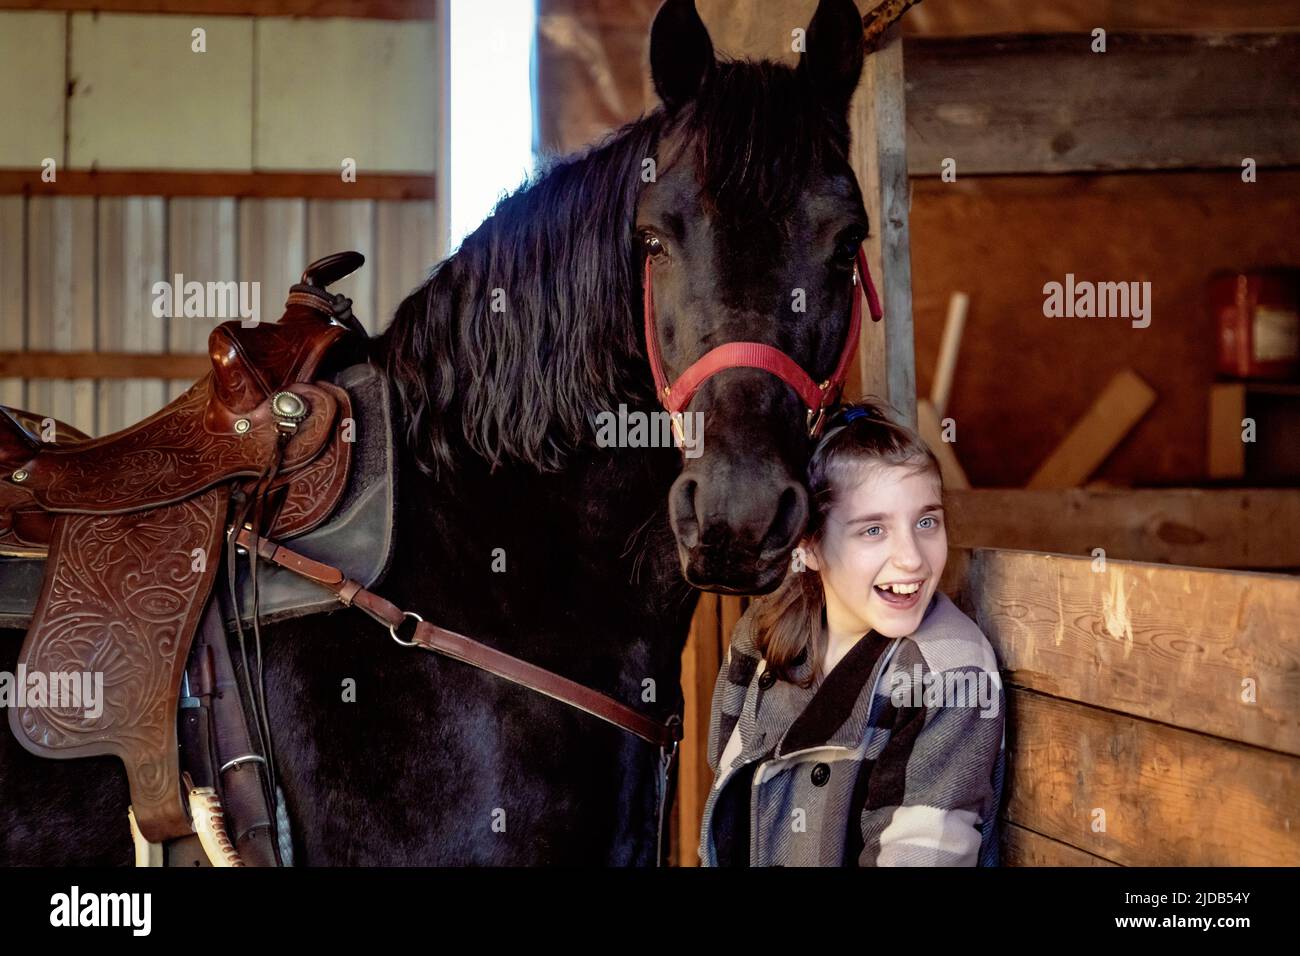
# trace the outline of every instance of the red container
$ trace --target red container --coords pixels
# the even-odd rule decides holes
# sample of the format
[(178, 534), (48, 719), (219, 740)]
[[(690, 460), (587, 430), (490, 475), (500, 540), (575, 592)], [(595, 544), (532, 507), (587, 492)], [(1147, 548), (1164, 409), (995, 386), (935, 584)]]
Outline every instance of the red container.
[(1300, 271), (1287, 269), (1263, 269), (1236, 273), (1216, 273), (1207, 284), (1207, 298), (1218, 329), (1218, 372), (1222, 375), (1245, 379), (1282, 381), (1300, 378)]

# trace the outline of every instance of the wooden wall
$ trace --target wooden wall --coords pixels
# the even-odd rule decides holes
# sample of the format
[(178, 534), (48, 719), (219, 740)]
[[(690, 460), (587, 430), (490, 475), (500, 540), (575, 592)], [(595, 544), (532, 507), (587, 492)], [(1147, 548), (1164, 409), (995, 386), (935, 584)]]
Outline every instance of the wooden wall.
[[(913, 181), (911, 217), (918, 387), (924, 395), (930, 388), (949, 296), (958, 289), (970, 295), (970, 307), (949, 408), (958, 424), (956, 452), (975, 487), (1021, 487), (1089, 407), (1110, 376), (1129, 367), (1157, 392), (1156, 403), (1094, 477), (1117, 484), (1199, 484), (1209, 479), (1207, 439), (1217, 329), (1205, 303), (1205, 280), (1214, 270), (1268, 263), (1300, 266), (1300, 173), (1263, 170), (1257, 184), (1243, 184), (1237, 172), (1174, 172), (1052, 177), (968, 177), (949, 184), (932, 177)], [(1068, 272), (1082, 279), (1152, 281), (1152, 325), (1138, 330), (1122, 319), (1048, 319), (1042, 312), (1044, 282), (1063, 281)], [(1260, 441), (1295, 442), (1295, 435), (1260, 435)]]
[[(181, 273), (186, 281), (259, 282), (262, 320), (278, 319), (288, 289), (311, 259), (353, 248), (368, 258), (362, 271), (335, 286), (354, 299), (354, 311), (371, 333), (383, 330), (397, 305), (445, 252), (445, 205), (435, 196), (434, 181), (445, 168), (445, 58), (436, 2), (295, 5), (277, 0), (263, 4), (118, 2), (111, 13), (92, 12), (77, 2), (39, 4), (44, 10), (0, 10), (0, 111), (19, 120), (0, 125), (0, 402), (51, 415), (93, 435), (116, 430), (150, 413), (184, 389), (203, 369), (202, 359), (149, 366), (156, 377), (131, 377), (132, 356), (204, 354), (209, 331), (222, 319), (154, 318), (153, 284)], [(195, 28), (206, 30), (206, 53), (193, 50)], [(40, 174), (49, 158), (56, 163), (54, 180)], [(345, 175), (345, 159), (355, 163), (355, 177)]]
[[(438, 26), (432, 19), (400, 20), (277, 17), (274, 3), (263, 17), (216, 15), (197, 2), (195, 14), (69, 12), (0, 10), (0, 109), (19, 120), (0, 125), (0, 167), (25, 168), (52, 157), (69, 169), (314, 170), (338, 173), (344, 157), (356, 159), (359, 175), (398, 172), (434, 173), (440, 166), (440, 104), (444, 87)], [(192, 31), (206, 30), (206, 52), (195, 52)]]
[[(368, 258), (363, 270), (332, 287), (354, 298), (354, 312), (371, 333), (381, 332), (401, 299), (422, 282), (438, 255), (434, 201), (262, 199), (62, 196), (48, 197), (0, 196), (0, 350), (206, 354), (207, 335), (222, 319), (154, 318), (152, 285), (177, 273), (198, 281), (235, 279), (260, 282), (263, 320), (277, 319), (289, 288), (310, 260), (344, 249), (356, 249)], [(92, 435), (114, 431), (145, 416), (188, 387), (195, 375), (166, 380), (0, 378), (0, 403), (47, 413)]]
[(960, 596), (996, 649), (1006, 688), (1008, 766), (1002, 834), (1005, 865), (1244, 866), (1300, 866), (1300, 655), (1300, 578), (1161, 566), (1033, 553), (978, 550)]

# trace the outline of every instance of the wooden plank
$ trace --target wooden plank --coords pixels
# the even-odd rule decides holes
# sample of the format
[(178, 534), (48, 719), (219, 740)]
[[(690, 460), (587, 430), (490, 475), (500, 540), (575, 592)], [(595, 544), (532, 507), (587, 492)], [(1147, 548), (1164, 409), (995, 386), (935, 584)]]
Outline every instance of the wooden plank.
[(1057, 867), (1061, 866), (1108, 867), (1118, 865), (1109, 861), (1067, 844), (1006, 821), (1002, 821), (1000, 826), (1001, 838), (1001, 865), (1007, 867)]
[(1275, 30), (1300, 28), (1300, 8), (1291, 0), (1254, 0), (1226, 3), (1221, 0), (1114, 0), (1055, 0), (1051, 3), (1027, 3), (1023, 0), (986, 0), (978, 4), (952, 3), (922, 3), (910, 11), (904, 23), (907, 36), (983, 35), (1009, 33), (1087, 32), (1099, 25), (1111, 30), (1240, 30), (1244, 29)]
[[(428, 110), (440, 102), (437, 28), (432, 22), (395, 22), (347, 19), (305, 20), (259, 18), (256, 22), (257, 47), (254, 164), (257, 169), (328, 170), (339, 176), (344, 158), (355, 160), (358, 181), (375, 172), (433, 172), (436, 167), (436, 127)], [(303, 82), (303, 64), (321, 64), (308, 84)], [(322, 136), (323, 104), (329, 131)]]
[(16, 376), (35, 379), (61, 379), (94, 378), (112, 380), (150, 379), (165, 378), (183, 380), (189, 383), (212, 368), (207, 354), (172, 354), (122, 353), (91, 351), (18, 351), (0, 353), (0, 376)]
[(1263, 167), (1300, 164), (1300, 34), (1128, 34), (1111, 31), (1104, 54), (1092, 53), (1090, 34), (908, 39), (908, 138), (910, 170), (914, 176), (939, 176), (944, 158), (955, 158), (958, 176), (1001, 173), (1051, 173), (1129, 169), (1238, 168), (1247, 155)]
[[(83, 351), (95, 348), (95, 200), (90, 198), (32, 198), (27, 205), (27, 346), (36, 350)], [(31, 411), (49, 415), (91, 435), (96, 434), (95, 381), (89, 377), (68, 381), (28, 381), (27, 397)]]
[(0, 125), (0, 165), (35, 169), (38, 176), (43, 159), (52, 158), (62, 167), (64, 160), (65, 54), (66, 16), (52, 12), (0, 12), (0, 115), (5, 119)]
[(375, 204), (368, 201), (311, 201), (307, 209), (307, 260), (311, 261), (340, 251), (353, 250), (361, 252), (369, 264), (349, 277), (331, 286), (331, 290), (352, 297), (354, 312), (371, 333), (375, 327), (375, 271), (371, 264), (375, 263)]
[(969, 296), (957, 291), (950, 298), (937, 362), (931, 390), (931, 402), (938, 417), (943, 417), (947, 413), (955, 370), (969, 307)]
[(851, 161), (863, 192), (872, 232), (867, 244), (869, 265), (886, 314), (883, 323), (864, 322), (859, 360), (846, 385), (846, 395), (876, 395), (888, 401), (897, 411), (902, 422), (915, 429), (917, 425), (915, 355), (914, 351), (909, 230), (908, 220), (910, 199), (907, 158), (903, 46), (895, 25), (887, 35), (883, 46), (867, 58), (862, 81), (850, 105)]
[(968, 592), (975, 605), (975, 618), (997, 651), (1002, 668), (1012, 682), (1059, 697), (1300, 756), (1300, 649), (1294, 639), (1300, 632), (1300, 577), (1177, 567), (1026, 552), (979, 550), (973, 552)]
[(321, 18), (338, 17), (403, 20), (416, 19), (436, 19), (439, 0), (2, 0), (0, 6), (18, 9), (48, 9), (72, 11), (92, 11), (100, 13), (145, 13), (201, 15)]
[(970, 485), (964, 470), (956, 456), (952, 443), (943, 440), (943, 427), (933, 404), (927, 400), (920, 400), (918, 404), (918, 433), (938, 459), (943, 484), (945, 491), (968, 489)]
[(1300, 526), (1300, 489), (1208, 489), (1058, 490), (978, 489), (945, 494), (950, 548), (988, 548), (1034, 550), (1085, 556), (1100, 547), (1111, 558), (1213, 568), (1265, 569), (1300, 568), (1300, 543), (1294, 529)]
[[(68, 163), (69, 167), (252, 170), (253, 22), (252, 18), (212, 17), (197, 25), (206, 30), (206, 53), (192, 52), (191, 31), (197, 26), (190, 17), (125, 14), (101, 16), (91, 13), (73, 13), (69, 46)], [(308, 59), (293, 65), (299, 72)]]
[(375, 258), (364, 267), (375, 273), (376, 303), (374, 316), (363, 316), (363, 321), (372, 332), (377, 333), (387, 327), (400, 303), (409, 293), (423, 284), (437, 260), (438, 251), (436, 203), (428, 202), (381, 202), (376, 204)]
[(1029, 489), (1073, 487), (1083, 483), (1102, 463), (1154, 403), (1157, 395), (1140, 377), (1127, 368), (1114, 376), (1085, 415), (1077, 421), (1065, 438), (1026, 484)]
[[(163, 198), (117, 197), (99, 200), (98, 220), (98, 349), (110, 352), (159, 353), (163, 352), (167, 319), (154, 317), (152, 285), (166, 276), (165, 237), (166, 207)], [(102, 375), (103, 352), (97, 354), (94, 372), (101, 377), (98, 387), (100, 431), (104, 434), (115, 432), (146, 417), (164, 405), (166, 390), (161, 378), (108, 379)]]
[[(0, 349), (21, 350), (25, 344), (25, 282), (24, 269), (26, 240), (25, 231), (25, 201), (20, 197), (0, 197)], [(26, 387), (22, 377), (8, 373), (0, 378), (0, 405), (23, 408), (26, 401)]]
[[(168, 272), (172, 275), (181, 274), (184, 281), (237, 281), (236, 255), (237, 243), (235, 222), (237, 208), (235, 199), (175, 199), (168, 203)], [(224, 320), (216, 316), (201, 318), (174, 317), (166, 320), (168, 353), (206, 354), (208, 337), (215, 326)], [(192, 384), (193, 379), (181, 377), (168, 383), (169, 400), (179, 395)], [(263, 302), (264, 316), (278, 317), (277, 306)]]
[(238, 256), (240, 280), (260, 282), (263, 318), (267, 320), (278, 318), (291, 285), (297, 283), (310, 260), (306, 252), (306, 202), (297, 199), (275, 200), (246, 199), (239, 203), (239, 245)]
[(699, 866), (698, 851), (703, 810), (713, 779), (707, 758), (707, 742), (713, 690), (722, 662), (723, 636), (721, 625), (719, 595), (704, 591), (700, 596), (682, 657), (682, 685), (684, 698), (683, 735), (679, 753), (676, 821), (678, 838), (677, 866)]
[[(1300, 866), (1300, 829), (1293, 824), (1300, 809), (1300, 759), (1061, 700), (1011, 686), (1008, 690), (1008, 744), (1014, 748), (1008, 762), (1006, 820), (1124, 866)], [(1093, 831), (1104, 812), (1105, 832)]]
[(0, 195), (69, 195), (193, 197), (364, 199), (402, 200), (432, 200), (436, 194), (435, 175), (370, 174), (346, 184), (337, 173), (266, 171), (243, 173), (218, 170), (198, 171), (148, 170), (61, 170), (55, 183), (42, 183), (39, 170), (0, 168)]
[(1207, 470), (1210, 477), (1219, 479), (1240, 478), (1245, 474), (1245, 445), (1242, 439), (1243, 420), (1246, 415), (1246, 389), (1244, 384), (1238, 383), (1212, 385), (1210, 391), (1210, 411), (1208, 423), (1208, 455)]

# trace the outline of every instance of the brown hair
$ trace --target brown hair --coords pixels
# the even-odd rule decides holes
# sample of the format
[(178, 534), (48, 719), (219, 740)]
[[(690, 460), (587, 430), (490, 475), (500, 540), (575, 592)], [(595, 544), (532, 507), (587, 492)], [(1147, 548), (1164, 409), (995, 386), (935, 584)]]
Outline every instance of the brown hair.
[[(810, 457), (807, 474), (811, 510), (803, 539), (811, 546), (819, 544), (825, 535), (826, 519), (836, 502), (876, 467), (901, 466), (920, 473), (933, 473), (943, 487), (939, 463), (931, 450), (916, 433), (886, 416), (880, 403), (868, 400), (839, 407)], [(820, 574), (809, 569), (798, 571), (792, 568), (774, 592), (754, 602), (754, 644), (767, 662), (767, 667), (778, 677), (788, 681), (806, 651), (813, 665), (801, 686), (809, 687), (820, 668), (824, 651), (818, 638), (825, 619), (825, 596)]]

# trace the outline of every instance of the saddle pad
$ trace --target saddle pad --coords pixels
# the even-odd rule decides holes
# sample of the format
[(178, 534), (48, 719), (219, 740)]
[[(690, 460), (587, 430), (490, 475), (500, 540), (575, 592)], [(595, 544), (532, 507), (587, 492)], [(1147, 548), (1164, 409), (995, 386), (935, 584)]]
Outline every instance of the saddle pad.
[[(395, 542), (397, 457), (395, 451), (388, 380), (380, 369), (366, 362), (342, 370), (332, 379), (351, 399), (355, 429), (350, 475), (341, 501), (324, 525), (294, 540), (294, 551), (337, 568), (368, 589), (378, 584), (387, 570)], [(258, 619), (264, 624), (335, 610), (340, 606), (335, 594), (303, 577), (266, 562), (258, 570)], [(241, 617), (246, 626), (252, 623), (252, 596), (246, 562), (240, 562), (238, 580)], [(0, 585), (0, 624), (4, 624), (5, 600), (4, 585)], [(234, 627), (233, 611), (223, 602), (227, 627)], [(273, 537), (283, 541), (286, 536), (280, 529), (281, 513)]]

